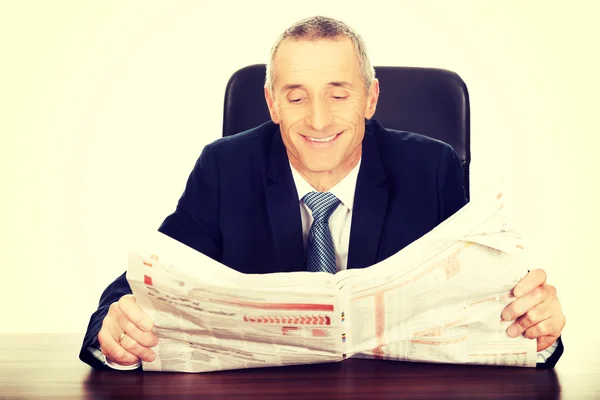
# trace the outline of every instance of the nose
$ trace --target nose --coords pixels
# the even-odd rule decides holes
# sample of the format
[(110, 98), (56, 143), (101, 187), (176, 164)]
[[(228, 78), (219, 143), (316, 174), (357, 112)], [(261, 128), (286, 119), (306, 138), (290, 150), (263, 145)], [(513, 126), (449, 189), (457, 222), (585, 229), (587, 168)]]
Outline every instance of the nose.
[(326, 101), (319, 99), (314, 99), (309, 108), (309, 112), (307, 118), (307, 125), (316, 131), (321, 131), (328, 127), (332, 123), (333, 117), (332, 113), (329, 106)]

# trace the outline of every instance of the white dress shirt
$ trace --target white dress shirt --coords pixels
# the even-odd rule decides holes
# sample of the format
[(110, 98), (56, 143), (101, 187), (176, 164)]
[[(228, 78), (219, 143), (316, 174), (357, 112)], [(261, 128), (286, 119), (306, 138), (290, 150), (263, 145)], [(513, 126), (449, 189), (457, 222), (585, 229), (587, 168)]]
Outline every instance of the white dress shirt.
[[(347, 264), (353, 204), (357, 178), (361, 162), (359, 160), (358, 164), (352, 169), (348, 175), (332, 188), (328, 191), (337, 197), (341, 202), (338, 207), (334, 210), (329, 219), (329, 224), (336, 255), (336, 267), (338, 271), (347, 269)], [(305, 203), (301, 200), (307, 193), (317, 191), (290, 165), (292, 173), (298, 194), (303, 235), (303, 240), (305, 248), (309, 230), (313, 221), (312, 212)]]
[[(347, 269), (347, 264), (352, 214), (354, 197), (358, 174), (361, 163), (360, 159), (358, 163), (348, 175), (332, 188), (328, 191), (337, 197), (341, 202), (331, 215), (329, 220), (329, 224), (336, 255), (336, 267), (338, 271)], [(301, 200), (308, 192), (317, 191), (290, 165), (298, 196), (302, 228), (304, 246), (306, 247), (306, 243), (310, 227), (313, 221), (312, 212)], [(125, 367), (107, 360), (99, 350), (90, 348), (93, 354), (111, 368), (125, 370), (134, 369), (140, 366), (141, 363)], [(537, 363), (544, 363), (553, 353), (557, 346), (557, 342), (547, 349), (537, 353)]]
[(138, 368), (141, 366), (141, 362), (131, 365), (127, 366), (118, 364), (107, 359), (100, 349), (89, 347), (88, 350), (99, 360), (106, 365), (113, 369), (120, 370), (133, 370)]

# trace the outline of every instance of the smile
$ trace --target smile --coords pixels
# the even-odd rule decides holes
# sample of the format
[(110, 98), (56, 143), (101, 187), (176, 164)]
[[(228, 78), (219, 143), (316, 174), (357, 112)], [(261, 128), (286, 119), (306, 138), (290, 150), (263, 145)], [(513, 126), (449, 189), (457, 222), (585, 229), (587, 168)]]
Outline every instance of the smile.
[(322, 138), (318, 138), (305, 136), (303, 137), (308, 141), (314, 143), (326, 143), (330, 142), (334, 140), (341, 135), (342, 132), (326, 137)]

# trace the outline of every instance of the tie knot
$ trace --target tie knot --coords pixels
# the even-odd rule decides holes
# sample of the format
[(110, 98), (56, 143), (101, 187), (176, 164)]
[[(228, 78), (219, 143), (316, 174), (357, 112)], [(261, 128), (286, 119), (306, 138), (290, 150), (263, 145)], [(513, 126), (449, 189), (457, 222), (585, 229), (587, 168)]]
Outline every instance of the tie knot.
[(333, 212), (340, 203), (340, 200), (336, 196), (329, 192), (308, 192), (302, 199), (302, 200), (312, 212), (313, 220), (326, 223)]

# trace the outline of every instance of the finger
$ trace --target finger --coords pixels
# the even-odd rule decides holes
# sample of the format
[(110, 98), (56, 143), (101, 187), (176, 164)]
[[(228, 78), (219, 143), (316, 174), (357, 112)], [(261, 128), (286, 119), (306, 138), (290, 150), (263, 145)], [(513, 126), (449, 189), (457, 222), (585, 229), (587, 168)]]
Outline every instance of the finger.
[(101, 329), (98, 335), (98, 341), (99, 341), (102, 353), (106, 356), (106, 358), (118, 364), (126, 366), (135, 364), (135, 363), (139, 362), (139, 358), (125, 350), (112, 336), (107, 329)]
[[(147, 347), (152, 347), (158, 344), (158, 340), (156, 336), (153, 332), (144, 332), (140, 330), (130, 321), (127, 318), (120, 308), (120, 302), (111, 304), (107, 317), (103, 322), (103, 327), (117, 344), (138, 359), (142, 359), (146, 361), (153, 361), (155, 358), (155, 353)], [(121, 339), (122, 333), (127, 334)], [(125, 338), (132, 338), (126, 342)], [(141, 341), (141, 344), (137, 338)]]
[(127, 319), (134, 323), (140, 330), (148, 332), (153, 328), (153, 324), (151, 320), (141, 309), (138, 305), (134, 296), (132, 295), (126, 295), (121, 297), (118, 302), (119, 308), (125, 315)]
[(117, 320), (119, 327), (119, 336), (123, 331), (129, 336), (133, 338), (136, 342), (148, 348), (155, 347), (158, 343), (158, 339), (156, 335), (152, 332), (146, 332), (141, 330), (122, 313)]
[(502, 312), (501, 317), (504, 321), (514, 321), (545, 301), (549, 297), (549, 293), (545, 294), (543, 285), (542, 287), (538, 286), (532, 291), (523, 297), (517, 298), (507, 305)]
[(538, 338), (544, 336), (551, 336), (556, 337), (560, 336), (560, 334), (565, 324), (565, 320), (562, 314), (555, 317), (551, 312), (551, 317), (537, 323), (527, 328), (523, 335), (528, 338)]
[[(121, 310), (116, 316), (116, 320), (118, 324), (118, 328), (117, 332), (119, 336), (123, 332), (130, 336), (138, 343), (148, 348), (156, 346), (158, 343), (158, 339), (156, 335), (151, 331), (144, 331), (139, 328), (134, 322), (129, 319), (125, 313)], [(117, 334), (112, 337), (118, 338)], [(121, 302), (119, 302), (119, 309), (121, 305)], [(139, 307), (135, 303), (135, 307)]]
[(114, 339), (118, 341), (119, 336), (123, 331), (118, 322), (120, 318), (123, 318), (124, 314), (120, 310), (117, 302), (110, 305), (107, 315), (103, 321), (102, 325), (102, 329), (106, 329)]
[[(538, 352), (540, 347), (543, 347), (542, 350), (548, 347), (556, 341), (559, 335), (558, 331), (556, 328), (556, 322), (552, 317), (535, 325), (529, 328), (522, 335), (530, 339), (538, 339)], [(547, 343), (551, 343), (547, 346), (546, 345)]]
[(546, 274), (543, 270), (539, 269), (535, 269), (530, 272), (524, 277), (520, 280), (518, 284), (513, 288), (513, 295), (518, 298), (525, 296), (539, 286), (546, 282)]
[(516, 337), (522, 334), (527, 330), (543, 322), (548, 320), (550, 316), (549, 308), (547, 304), (544, 303), (540, 305), (533, 308), (528, 311), (523, 315), (516, 319), (514, 323), (507, 328), (506, 332), (509, 337)]
[(133, 338), (127, 333), (122, 339), (120, 343), (121, 347), (131, 354), (145, 361), (149, 362), (154, 361), (155, 357), (155, 353), (150, 349), (140, 344)]

